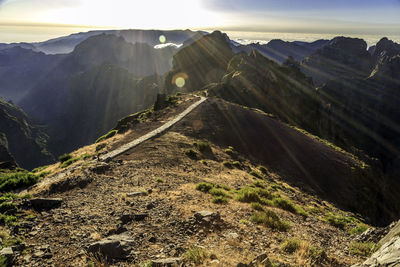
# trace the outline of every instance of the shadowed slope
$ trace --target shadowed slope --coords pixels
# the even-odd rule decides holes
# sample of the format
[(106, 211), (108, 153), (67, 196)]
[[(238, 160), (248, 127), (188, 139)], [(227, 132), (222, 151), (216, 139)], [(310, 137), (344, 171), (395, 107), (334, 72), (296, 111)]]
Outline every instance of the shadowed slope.
[(315, 138), (311, 137), (276, 120), (263, 113), (257, 112), (216, 99), (210, 99), (189, 115), (173, 129), (198, 138), (203, 138), (221, 146), (232, 146), (239, 152), (246, 155), (250, 158), (282, 173), (287, 180), (303, 187), (311, 189), (318, 194), (342, 206), (356, 211), (375, 220), (375, 224), (389, 221), (400, 214), (395, 200), (391, 201), (395, 191), (384, 192), (382, 181), (373, 178), (372, 170), (349, 153), (343, 152), (333, 146), (329, 146)]

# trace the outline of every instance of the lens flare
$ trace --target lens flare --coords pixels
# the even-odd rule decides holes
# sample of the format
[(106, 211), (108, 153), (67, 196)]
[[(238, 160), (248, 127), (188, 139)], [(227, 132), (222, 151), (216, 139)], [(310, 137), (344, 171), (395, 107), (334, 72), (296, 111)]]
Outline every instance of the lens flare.
[(176, 80), (176, 85), (181, 88), (185, 85), (185, 79), (182, 77), (178, 77)]
[(160, 35), (159, 38), (160, 43), (162, 44), (166, 43), (166, 37), (164, 35)]
[(189, 77), (188, 76), (186, 73), (178, 73), (174, 75), (172, 80), (172, 84), (173, 84), (180, 88), (184, 87)]

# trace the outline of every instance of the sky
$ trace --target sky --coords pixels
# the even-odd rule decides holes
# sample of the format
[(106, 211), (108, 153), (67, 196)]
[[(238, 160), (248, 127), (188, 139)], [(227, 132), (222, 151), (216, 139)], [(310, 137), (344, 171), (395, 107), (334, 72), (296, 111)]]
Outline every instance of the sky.
[(0, 0), (0, 42), (44, 40), (49, 36), (54, 37), (80, 31), (95, 29), (187, 29), (185, 28), (211, 30), (218, 29), (230, 31), (257, 32), (316, 33), (327, 34), (367, 34), (400, 35), (400, 0), (247, 0), (100, 0)]

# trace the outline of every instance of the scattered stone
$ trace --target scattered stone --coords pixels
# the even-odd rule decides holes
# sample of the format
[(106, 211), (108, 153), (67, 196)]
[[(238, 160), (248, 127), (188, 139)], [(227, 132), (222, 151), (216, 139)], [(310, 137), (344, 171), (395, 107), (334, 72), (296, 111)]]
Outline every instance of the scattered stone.
[(194, 217), (198, 224), (205, 226), (210, 226), (214, 225), (219, 224), (222, 222), (219, 212), (203, 211), (201, 211), (194, 214)]
[(68, 177), (67, 179), (59, 181), (50, 185), (48, 192), (50, 194), (56, 193), (60, 193), (68, 191), (78, 187), (82, 189), (92, 182), (93, 182), (93, 178), (91, 177), (87, 177), (77, 176), (75, 177)]
[(30, 200), (30, 203), (34, 209), (39, 210), (47, 210), (60, 207), (63, 201), (61, 198), (35, 198)]
[(150, 202), (152, 203), (150, 203), (145, 207), (149, 210), (155, 208), (156, 206), (154, 202)]
[(147, 194), (146, 192), (133, 192), (131, 193), (127, 193), (127, 197), (144, 196), (148, 195)]
[(126, 259), (130, 254), (132, 250), (135, 245), (135, 240), (126, 234), (116, 235), (110, 236), (97, 242), (91, 244), (88, 249), (88, 252), (96, 254), (97, 253), (101, 254), (108, 259)]
[(0, 256), (4, 256), (9, 257), (13, 255), (14, 253), (12, 248), (10, 247), (5, 247), (7, 248), (3, 248), (0, 252)]
[(126, 224), (132, 221), (143, 221), (149, 215), (146, 213), (143, 213), (139, 214), (126, 214), (122, 215), (120, 219), (123, 224)]
[(169, 258), (165, 259), (153, 260), (151, 261), (152, 265), (150, 266), (155, 267), (176, 267), (180, 266), (181, 259), (179, 258)]
[(100, 162), (98, 163), (94, 166), (90, 168), (90, 172), (91, 171), (97, 174), (103, 174), (111, 168), (109, 164), (104, 162)]

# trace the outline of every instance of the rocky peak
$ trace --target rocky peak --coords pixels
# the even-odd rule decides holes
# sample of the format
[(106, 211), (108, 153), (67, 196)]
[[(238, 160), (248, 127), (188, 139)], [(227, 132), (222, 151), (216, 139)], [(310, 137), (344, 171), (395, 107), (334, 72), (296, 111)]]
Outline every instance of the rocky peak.
[(376, 45), (376, 46), (373, 51), (372, 55), (375, 61), (378, 61), (380, 57), (384, 56), (389, 57), (391, 57), (400, 54), (400, 45), (385, 37), (384, 36)]
[(342, 37), (336, 37), (329, 42), (328, 45), (329, 46), (333, 48), (339, 49), (347, 53), (358, 56), (359, 55), (365, 55), (365, 54), (367, 50), (367, 44), (363, 39), (346, 37), (340, 36)]

